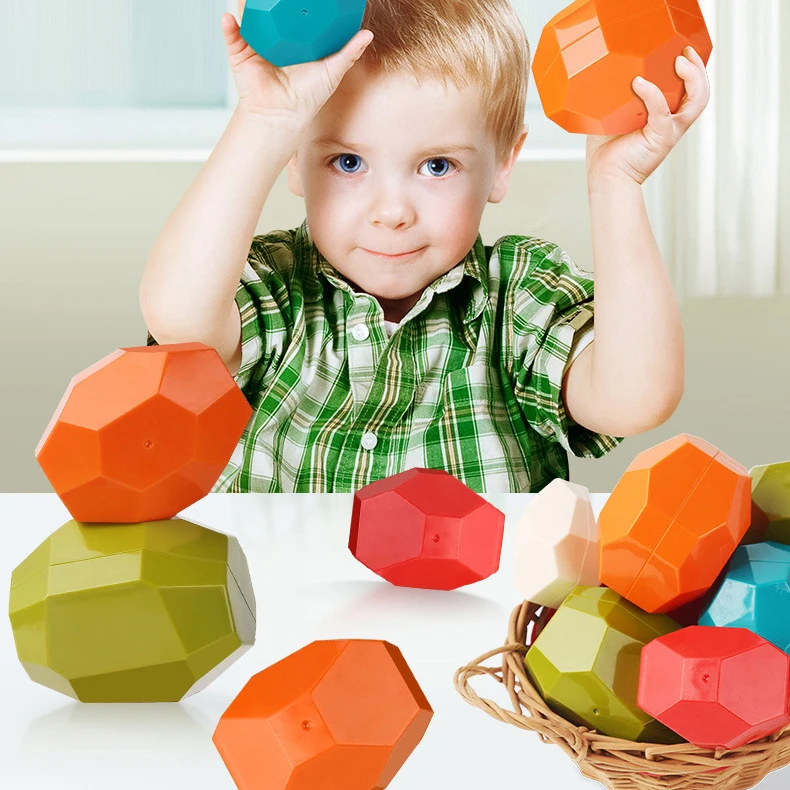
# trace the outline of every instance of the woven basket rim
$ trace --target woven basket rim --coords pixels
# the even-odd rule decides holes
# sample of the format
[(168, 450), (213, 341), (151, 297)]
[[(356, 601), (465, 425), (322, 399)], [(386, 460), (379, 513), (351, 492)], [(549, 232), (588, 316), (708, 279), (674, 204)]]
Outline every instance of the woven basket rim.
[[(514, 608), (510, 615), (507, 638), (504, 644), (485, 653), (457, 670), (454, 677), (455, 688), (468, 703), (483, 710), (495, 719), (538, 733), (542, 741), (560, 746), (579, 766), (585, 776), (600, 780), (595, 771), (585, 770), (585, 764), (594, 762), (596, 770), (604, 774), (629, 774), (634, 787), (653, 788), (656, 784), (644, 784), (638, 772), (642, 771), (657, 776), (701, 775), (717, 768), (741, 769), (748, 765), (771, 761), (766, 758), (781, 747), (790, 748), (790, 724), (770, 735), (730, 750), (698, 747), (686, 741), (678, 744), (661, 744), (630, 740), (604, 735), (592, 729), (572, 723), (549, 708), (530, 681), (524, 666), (523, 656), (549, 618), (551, 610), (539, 604), (526, 600)], [(471, 687), (470, 680), (479, 675), (485, 675), (505, 686), (514, 710), (504, 709), (491, 700), (482, 697)], [(501, 654), (501, 667), (484, 666), (489, 659)], [(720, 776), (729, 777), (733, 771), (722, 770)], [(533, 624), (532, 634), (528, 636), (529, 624)]]

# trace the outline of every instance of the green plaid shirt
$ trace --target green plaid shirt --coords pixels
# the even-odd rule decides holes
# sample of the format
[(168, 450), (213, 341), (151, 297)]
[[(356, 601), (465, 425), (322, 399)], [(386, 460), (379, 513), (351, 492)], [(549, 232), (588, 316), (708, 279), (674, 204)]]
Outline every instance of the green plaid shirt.
[(354, 492), (368, 483), (414, 467), (443, 468), (477, 492), (537, 492), (555, 478), (568, 479), (568, 454), (599, 458), (623, 439), (597, 434), (569, 420), (560, 395), (563, 374), (581, 335), (589, 337), (593, 321), (593, 281), (556, 244), (511, 234), (486, 247), (479, 236), (464, 260), (430, 284), (390, 338), (385, 330), (382, 308), (370, 294), (356, 292), (316, 249), (305, 221), (298, 229), (274, 231), (254, 238), (236, 295), (242, 326), (242, 363), (235, 379), (255, 411), (212, 492)]

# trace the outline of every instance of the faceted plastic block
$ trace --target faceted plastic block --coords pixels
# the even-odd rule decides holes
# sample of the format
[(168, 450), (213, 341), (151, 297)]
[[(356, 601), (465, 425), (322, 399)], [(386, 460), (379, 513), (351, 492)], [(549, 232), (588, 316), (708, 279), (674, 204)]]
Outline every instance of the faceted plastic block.
[(349, 549), (360, 562), (383, 578), (398, 586), (450, 590), (485, 579), (498, 570), (504, 530), (504, 514), (452, 475), (441, 469), (414, 468), (363, 486), (354, 494)]
[(665, 615), (645, 613), (613, 591), (605, 587), (578, 586), (570, 593), (545, 626), (526, 653), (525, 666), (530, 679), (549, 707), (569, 721), (613, 737), (657, 743), (676, 743), (682, 740), (637, 705), (640, 649), (657, 637), (681, 627)]
[(699, 617), (698, 625), (735, 627), (746, 628), (761, 636), (786, 653), (790, 653), (790, 619), (787, 615), (787, 605), (790, 600), (790, 546), (773, 542), (764, 542), (739, 547), (727, 565), (725, 575), (710, 603)]
[(782, 543), (790, 544), (790, 461), (786, 461), (753, 467), (750, 471), (752, 482), (752, 497), (756, 505), (763, 511), (768, 522), (763, 539)]
[(765, 536), (770, 524), (767, 516), (752, 498), (751, 509), (751, 523), (749, 528), (742, 539), (739, 545), (744, 545), (761, 542), (770, 538)]
[(677, 111), (685, 93), (684, 83), (675, 70), (675, 59), (690, 44), (707, 64), (713, 45), (697, 0), (597, 0), (576, 0), (550, 20), (542, 32), (533, 62), (533, 73), (545, 115), (569, 132), (598, 135), (623, 134), (644, 127), (647, 120), (646, 106), (633, 90), (632, 83), (636, 76), (641, 76), (661, 88), (672, 113)]
[(367, 0), (247, 0), (246, 5), (240, 1), (241, 36), (261, 57), (278, 67), (319, 60), (340, 50), (361, 28)]
[(718, 587), (725, 578), (727, 565), (720, 572), (716, 579), (706, 592), (702, 596), (666, 612), (667, 616), (683, 626), (693, 625), (697, 625), (700, 616), (707, 607), (713, 598)]
[(773, 733), (790, 723), (790, 683), (790, 657), (758, 635), (744, 628), (691, 626), (653, 640), (642, 649), (639, 679), (638, 705), (699, 748), (721, 748), (731, 750)]
[(208, 494), (229, 460), (253, 411), (215, 349), (199, 342), (119, 349), (73, 377), (34, 454), (54, 489), (74, 519), (88, 523), (130, 523), (168, 519)]
[(751, 523), (750, 477), (744, 467), (704, 440), (684, 433), (639, 454), (627, 469), (602, 508), (598, 518), (601, 581), (647, 612), (667, 612), (704, 595), (740, 543)]
[(585, 487), (556, 478), (530, 500), (516, 526), (514, 552), (515, 585), (519, 592), (526, 600), (556, 609), (576, 585), (596, 586), (600, 584), (598, 569), (598, 531), (588, 491)]
[(246, 558), (235, 538), (182, 519), (125, 525), (88, 525), (73, 520), (65, 523), (44, 541), (12, 572), (9, 613), (19, 659), (33, 681), (85, 702), (153, 702), (178, 701), (203, 689), (255, 642), (255, 601)]
[(238, 787), (253, 790), (328, 790), (373, 790), (387, 787), (423, 737), (434, 712), (397, 646), (381, 640), (351, 640), (316, 641), (253, 676), (222, 715), (212, 739)]

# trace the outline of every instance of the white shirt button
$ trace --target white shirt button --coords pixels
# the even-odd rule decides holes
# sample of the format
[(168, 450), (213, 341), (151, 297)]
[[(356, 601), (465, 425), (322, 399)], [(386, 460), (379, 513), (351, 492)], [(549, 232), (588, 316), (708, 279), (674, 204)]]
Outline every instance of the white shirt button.
[(367, 325), (363, 323), (357, 323), (352, 329), (352, 334), (355, 339), (359, 341), (363, 341), (368, 338), (370, 333), (369, 329)]
[(361, 444), (364, 449), (371, 450), (377, 445), (377, 436), (372, 432), (368, 432), (363, 435), (361, 440)]

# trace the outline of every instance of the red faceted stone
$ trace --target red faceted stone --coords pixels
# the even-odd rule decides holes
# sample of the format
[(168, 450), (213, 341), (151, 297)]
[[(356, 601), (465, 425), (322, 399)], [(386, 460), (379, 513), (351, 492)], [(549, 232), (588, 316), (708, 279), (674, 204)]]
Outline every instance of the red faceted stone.
[(772, 734), (790, 723), (790, 656), (757, 634), (745, 628), (691, 626), (657, 637), (642, 648), (637, 703), (641, 708), (697, 747), (730, 750)]
[(349, 640), (316, 641), (253, 676), (222, 715), (212, 738), (238, 787), (259, 790), (312, 790), (338, 788), (345, 790), (372, 790), (386, 787), (420, 742), (434, 713), (399, 649), (384, 640)]
[(34, 453), (47, 478), (75, 520), (82, 522), (134, 523), (169, 519), (207, 494), (227, 464), (253, 411), (214, 348), (196, 342), (119, 349), (73, 377)]
[(354, 494), (349, 548), (357, 559), (383, 578), (398, 586), (450, 590), (482, 580), (496, 572), (499, 566), (504, 528), (504, 514), (452, 475), (441, 469), (415, 468), (366, 485)]

